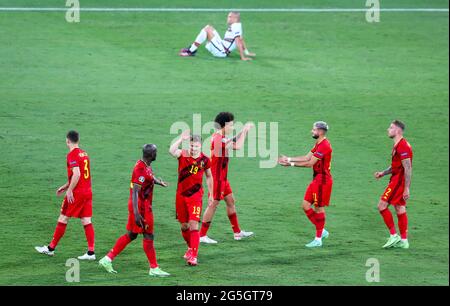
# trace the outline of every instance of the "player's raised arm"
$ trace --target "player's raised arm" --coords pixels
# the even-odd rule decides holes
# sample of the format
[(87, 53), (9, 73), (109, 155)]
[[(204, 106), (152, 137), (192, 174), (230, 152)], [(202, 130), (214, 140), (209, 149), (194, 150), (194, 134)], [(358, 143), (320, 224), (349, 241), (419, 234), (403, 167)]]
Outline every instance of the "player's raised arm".
[(405, 185), (404, 188), (403, 197), (405, 201), (409, 199), (410, 195), (410, 189), (409, 191), (411, 181), (412, 171), (412, 166), (411, 159), (409, 158), (402, 160), (402, 163), (404, 170)]
[(80, 178), (80, 168), (78, 167), (73, 167), (72, 169), (73, 173), (69, 186), (67, 189), (66, 193), (67, 199), (69, 203), (73, 203), (74, 201), (73, 191), (77, 185)]
[(231, 144), (232, 149), (235, 150), (240, 150), (243, 146), (249, 130), (255, 126), (251, 123), (246, 123), (243, 129), (240, 133), (230, 140), (229, 144)]
[(182, 152), (183, 151), (179, 148), (183, 141), (189, 139), (190, 135), (190, 130), (185, 130), (181, 135), (178, 140), (175, 141), (170, 147), (169, 152), (173, 157), (178, 158), (181, 156)]

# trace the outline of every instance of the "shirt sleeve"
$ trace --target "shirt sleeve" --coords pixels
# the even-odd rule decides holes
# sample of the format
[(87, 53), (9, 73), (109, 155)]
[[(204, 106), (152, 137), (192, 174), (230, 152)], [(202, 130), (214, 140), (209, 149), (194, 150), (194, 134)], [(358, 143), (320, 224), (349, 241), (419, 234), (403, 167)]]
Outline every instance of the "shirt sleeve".
[(67, 163), (69, 168), (79, 167), (79, 160), (78, 156), (73, 154), (69, 154), (67, 157)]
[(242, 24), (240, 23), (235, 23), (231, 26), (231, 30), (233, 34), (234, 39), (235, 38), (241, 36), (242, 36)]
[(328, 146), (323, 145), (319, 145), (311, 151), (316, 158), (321, 159), (327, 154), (329, 153), (330, 149)]
[(132, 179), (132, 183), (134, 184), (141, 185), (145, 182), (146, 178), (145, 174), (143, 169), (139, 167), (137, 167), (133, 170)]
[(210, 158), (206, 157), (206, 159), (204, 169), (207, 170), (205, 169), (210, 169), (211, 167), (211, 163)]
[(405, 143), (403, 144), (397, 148), (397, 152), (399, 155), (401, 160), (407, 159), (412, 157), (412, 151), (410, 146)]

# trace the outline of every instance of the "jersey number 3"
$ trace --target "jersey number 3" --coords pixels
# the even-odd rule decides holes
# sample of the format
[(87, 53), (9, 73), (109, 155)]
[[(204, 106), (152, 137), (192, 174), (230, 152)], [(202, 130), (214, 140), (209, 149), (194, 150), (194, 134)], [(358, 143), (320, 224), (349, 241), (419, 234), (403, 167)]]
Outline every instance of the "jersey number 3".
[(84, 178), (87, 179), (88, 179), (90, 174), (89, 171), (89, 162), (86, 158), (84, 161)]

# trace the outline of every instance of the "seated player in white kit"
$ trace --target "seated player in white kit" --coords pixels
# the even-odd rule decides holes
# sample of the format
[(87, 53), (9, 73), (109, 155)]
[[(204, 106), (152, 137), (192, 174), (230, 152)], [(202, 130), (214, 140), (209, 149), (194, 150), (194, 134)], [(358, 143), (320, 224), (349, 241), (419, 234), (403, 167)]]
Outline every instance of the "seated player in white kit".
[(242, 25), (240, 21), (240, 12), (230, 12), (227, 17), (228, 28), (222, 40), (218, 32), (210, 25), (205, 26), (200, 32), (195, 40), (189, 48), (185, 48), (180, 51), (179, 55), (184, 57), (189, 56), (194, 56), (199, 46), (207, 40), (205, 47), (214, 57), (227, 57), (231, 52), (237, 48), (240, 54), (241, 59), (246, 61), (252, 59), (251, 56), (255, 56), (255, 54), (248, 51), (243, 36), (242, 29)]

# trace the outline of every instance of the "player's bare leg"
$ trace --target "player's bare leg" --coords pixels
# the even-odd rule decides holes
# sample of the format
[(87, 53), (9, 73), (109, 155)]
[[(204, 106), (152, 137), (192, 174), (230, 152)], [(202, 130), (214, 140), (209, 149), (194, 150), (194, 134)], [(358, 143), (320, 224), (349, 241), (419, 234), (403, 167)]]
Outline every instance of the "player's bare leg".
[(401, 239), (396, 230), (395, 225), (391, 211), (389, 209), (389, 203), (388, 203), (384, 201), (380, 200), (378, 204), (378, 209), (390, 233), (390, 236), (388, 240), (383, 246), (383, 248), (388, 248), (392, 247), (402, 240)]
[(54, 255), (54, 251), (59, 241), (64, 235), (67, 225), (69, 219), (70, 218), (66, 216), (61, 214), (58, 219), (57, 225), (54, 232), (53, 238), (51, 242), (47, 247), (47, 245), (41, 246), (36, 246), (35, 249), (38, 252), (45, 255), (52, 256)]
[(240, 229), (237, 217), (236, 207), (235, 204), (235, 200), (233, 194), (230, 194), (224, 197), (226, 204), (227, 215), (230, 221), (234, 235), (234, 239), (236, 240), (240, 240), (251, 236), (255, 233), (251, 232), (247, 232)]
[(152, 234), (147, 233), (143, 233), (143, 248), (148, 260), (150, 267), (149, 275), (151, 276), (160, 277), (165, 277), (170, 276), (170, 274), (162, 270), (158, 265), (156, 258), (156, 253), (154, 247), (154, 235)]
[(409, 248), (409, 244), (407, 236), (408, 228), (408, 220), (407, 216), (406, 207), (401, 205), (394, 205), (395, 208), (398, 220), (398, 225), (400, 232), (401, 240), (394, 245), (395, 248), (400, 248), (407, 249)]
[(105, 268), (106, 271), (110, 273), (116, 273), (118, 272), (114, 270), (112, 266), (112, 262), (115, 258), (118, 255), (122, 252), (129, 243), (133, 241), (137, 238), (138, 234), (128, 231), (125, 235), (121, 236), (116, 242), (116, 243), (109, 253), (105, 256), (99, 261), (99, 265)]
[(194, 220), (190, 220), (189, 222), (190, 238), (190, 253), (187, 259), (187, 263), (191, 266), (196, 266), (198, 262), (198, 252), (200, 243), (199, 226), (198, 222)]
[(216, 244), (217, 242), (207, 236), (207, 233), (211, 224), (214, 215), (216, 211), (219, 204), (219, 201), (215, 200), (207, 204), (208, 205), (203, 216), (201, 229), (200, 234), (200, 241), (201, 243), (212, 244)]
[(194, 56), (197, 51), (198, 47), (207, 40), (210, 41), (214, 36), (215, 29), (210, 25), (206, 25), (199, 33), (196, 38), (192, 45), (188, 48), (181, 49), (179, 55), (184, 57), (189, 56)]
[(95, 260), (96, 258), (94, 249), (95, 247), (95, 238), (94, 229), (92, 223), (91, 217), (83, 217), (85, 218), (81, 218), (81, 222), (84, 228), (85, 233), (87, 242), (88, 244), (88, 251), (83, 255), (78, 257), (79, 260)]
[(305, 246), (310, 248), (317, 247), (322, 247), (322, 238), (328, 238), (330, 233), (324, 228), (325, 224), (325, 207), (317, 207), (313, 206), (309, 201), (303, 200), (302, 207), (306, 215), (311, 222), (316, 228), (316, 234), (315, 239), (306, 245)]

